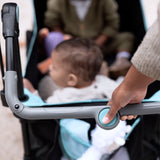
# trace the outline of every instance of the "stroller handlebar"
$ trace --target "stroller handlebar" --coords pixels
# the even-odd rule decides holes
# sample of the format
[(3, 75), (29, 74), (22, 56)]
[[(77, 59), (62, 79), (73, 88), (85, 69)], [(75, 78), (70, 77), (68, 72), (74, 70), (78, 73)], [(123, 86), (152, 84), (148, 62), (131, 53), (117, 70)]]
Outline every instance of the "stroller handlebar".
[(24, 119), (33, 120), (51, 119), (78, 118), (95, 118), (95, 119), (99, 126), (100, 126), (105, 129), (109, 129), (113, 128), (118, 124), (119, 120), (119, 117), (117, 120), (116, 125), (110, 126), (103, 126), (103, 125), (99, 120), (99, 112), (105, 108), (109, 108), (105, 105), (85, 106), (79, 106), (79, 107), (72, 105), (74, 106), (66, 107), (33, 107), (35, 108), (31, 107), (24, 106), (18, 98), (17, 91), (17, 73), (14, 71), (7, 71), (4, 78), (5, 80), (5, 94), (6, 100), (8, 105), (12, 111), (14, 113), (19, 117)]
[(17, 73), (14, 71), (7, 71), (5, 75), (5, 94), (6, 100), (10, 108), (17, 116), (22, 118), (25, 119), (33, 120), (50, 119), (54, 119), (75, 118), (95, 118), (96, 121), (99, 126), (105, 129), (111, 129), (115, 127), (119, 122), (121, 114), (122, 115), (139, 115), (152, 114), (156, 114), (160, 113), (160, 102), (149, 102), (137, 104), (128, 105), (125, 107), (119, 110), (119, 111), (115, 117), (111, 122), (107, 124), (103, 124), (102, 120), (105, 115), (109, 110), (110, 107), (106, 105), (85, 106), (79, 106), (79, 107), (72, 105), (74, 106), (66, 107), (38, 107), (38, 106), (33, 108), (31, 107), (24, 106), (18, 98), (17, 93)]

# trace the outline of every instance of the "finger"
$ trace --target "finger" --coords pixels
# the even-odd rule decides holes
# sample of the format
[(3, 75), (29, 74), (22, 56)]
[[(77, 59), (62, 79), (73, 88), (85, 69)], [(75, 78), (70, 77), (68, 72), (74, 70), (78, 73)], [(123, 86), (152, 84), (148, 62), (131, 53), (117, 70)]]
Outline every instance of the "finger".
[(106, 104), (109, 106), (113, 105), (112, 104), (112, 99)]
[(125, 121), (127, 118), (127, 116), (121, 116), (120, 120), (121, 119), (123, 121)]
[(116, 108), (113, 104), (110, 109), (109, 110), (109, 111), (104, 117), (102, 120), (103, 123), (106, 124), (110, 122), (115, 116), (118, 111), (117, 106)]
[(137, 115), (134, 115), (134, 119), (138, 118), (137, 117)]
[(130, 115), (126, 117), (128, 118), (126, 119), (130, 120), (134, 119), (134, 116), (132, 115)]
[(137, 116), (135, 115), (131, 115), (127, 116), (121, 116), (120, 120), (121, 119), (123, 121), (127, 120), (131, 120), (137, 118)]

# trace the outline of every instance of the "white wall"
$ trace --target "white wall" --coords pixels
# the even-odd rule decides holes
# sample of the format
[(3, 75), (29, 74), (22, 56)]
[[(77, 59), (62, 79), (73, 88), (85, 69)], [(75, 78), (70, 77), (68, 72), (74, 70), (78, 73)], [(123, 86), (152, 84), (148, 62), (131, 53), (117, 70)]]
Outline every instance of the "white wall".
[(160, 0), (140, 0), (143, 7), (144, 14), (146, 25), (146, 29), (148, 29), (156, 19), (157, 17), (157, 7)]

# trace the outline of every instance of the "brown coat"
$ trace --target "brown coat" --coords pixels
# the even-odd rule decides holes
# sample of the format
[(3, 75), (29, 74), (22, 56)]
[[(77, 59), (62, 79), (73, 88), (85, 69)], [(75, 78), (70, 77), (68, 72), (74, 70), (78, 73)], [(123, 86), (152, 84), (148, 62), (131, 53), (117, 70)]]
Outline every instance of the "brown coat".
[(119, 17), (117, 11), (117, 4), (112, 0), (92, 0), (91, 5), (83, 21), (80, 20), (77, 15), (75, 8), (70, 2), (70, 0), (49, 0), (48, 3), (48, 8), (46, 13), (45, 14), (45, 22), (46, 26), (50, 27), (51, 29), (55, 27), (60, 27), (64, 32), (72, 35), (75, 36), (86, 38), (96, 38), (98, 35), (103, 34), (107, 35), (108, 37), (112, 37), (116, 34), (117, 34), (119, 27)]

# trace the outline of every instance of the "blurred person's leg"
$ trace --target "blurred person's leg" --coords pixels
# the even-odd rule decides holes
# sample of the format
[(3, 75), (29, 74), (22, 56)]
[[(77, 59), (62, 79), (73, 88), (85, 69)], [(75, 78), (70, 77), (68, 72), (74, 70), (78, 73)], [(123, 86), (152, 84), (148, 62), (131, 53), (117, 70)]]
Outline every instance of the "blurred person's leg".
[(130, 59), (132, 55), (132, 52), (134, 44), (134, 38), (133, 34), (132, 34), (128, 32), (122, 32), (124, 33), (119, 33), (114, 39), (110, 40), (110, 42), (105, 46), (104, 53), (104, 57), (107, 57), (105, 58), (106, 60), (108, 56), (110, 56), (114, 57), (113, 62), (109, 68), (109, 73), (111, 78), (115, 79), (119, 77), (120, 76), (125, 76), (128, 70), (131, 65), (129, 58)]

